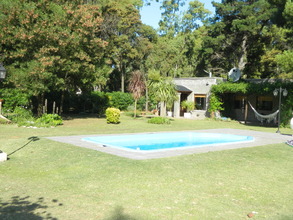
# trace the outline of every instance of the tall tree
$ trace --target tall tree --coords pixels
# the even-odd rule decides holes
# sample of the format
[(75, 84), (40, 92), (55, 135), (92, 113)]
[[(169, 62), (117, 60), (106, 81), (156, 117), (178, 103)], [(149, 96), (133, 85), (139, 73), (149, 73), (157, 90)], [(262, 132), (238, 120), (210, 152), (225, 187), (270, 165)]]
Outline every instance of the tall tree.
[(269, 41), (268, 36), (264, 33), (268, 32), (271, 26), (271, 18), (276, 9), (272, 8), (268, 1), (262, 0), (254, 1), (256, 0), (223, 0), (222, 3), (213, 3), (216, 8), (216, 15), (214, 19), (214, 23), (211, 27), (210, 34), (214, 40), (213, 44), (217, 46), (213, 53), (214, 56), (218, 57), (216, 64), (223, 68), (227, 71), (234, 66), (245, 72), (248, 77), (255, 77), (256, 69), (261, 57), (264, 53), (263, 47), (270, 42)]
[(0, 33), (1, 42), (0, 47), (3, 54), (6, 65), (10, 72), (8, 80), (18, 88), (38, 98), (38, 112), (40, 115), (43, 102), (44, 93), (51, 89), (65, 91), (70, 90), (74, 90), (78, 87), (85, 87), (93, 82), (97, 76), (96, 72), (99, 67), (105, 46), (108, 43), (97, 37), (102, 20), (97, 6), (93, 5), (83, 5), (81, 1), (77, 0), (73, 1), (47, 0), (34, 1), (24, 0), (5, 0), (0, 2), (0, 28), (5, 31)]
[(276, 61), (278, 65), (280, 68), (280, 73), (279, 77), (282, 78), (288, 78), (292, 79), (293, 77), (293, 2), (291, 1), (286, 1), (286, 3), (282, 12), (282, 16), (284, 19), (283, 28), (278, 29), (283, 31), (286, 40), (282, 41), (284, 50), (283, 51), (283, 52), (277, 55), (276, 56)]
[(134, 118), (136, 117), (137, 107), (137, 103), (138, 99), (142, 96), (146, 88), (145, 80), (144, 75), (143, 73), (138, 70), (132, 72), (129, 84), (129, 89), (128, 89), (132, 94), (133, 97), (135, 101), (134, 110)]
[(122, 5), (121, 2), (114, 2), (107, 5), (102, 8), (102, 15), (104, 19), (102, 26), (102, 30), (101, 37), (109, 42), (107, 49), (107, 53), (112, 62), (113, 67), (117, 69), (121, 76), (121, 91), (124, 92), (125, 90), (126, 75), (131, 72), (132, 68), (131, 64), (134, 59), (139, 55), (138, 51), (135, 47), (137, 43), (139, 34), (138, 31), (142, 25), (140, 18), (138, 9), (133, 5), (129, 4), (125, 5)]

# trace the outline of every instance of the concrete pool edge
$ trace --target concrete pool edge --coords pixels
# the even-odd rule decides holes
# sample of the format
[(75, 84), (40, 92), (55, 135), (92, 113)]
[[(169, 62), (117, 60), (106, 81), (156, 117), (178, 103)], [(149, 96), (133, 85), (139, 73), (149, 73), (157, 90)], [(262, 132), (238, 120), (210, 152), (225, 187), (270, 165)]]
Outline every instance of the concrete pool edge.
[[(216, 145), (206, 145), (202, 147), (198, 148), (178, 149), (154, 152), (128, 151), (122, 149), (105, 147), (95, 144), (88, 142), (82, 141), (82, 138), (89, 137), (99, 136), (103, 136), (108, 135), (106, 134), (85, 135), (71, 136), (67, 136), (45, 137), (48, 139), (77, 146), (100, 151), (106, 153), (114, 155), (131, 159), (140, 160), (160, 158), (176, 156), (201, 153), (206, 153), (212, 151), (218, 151), (225, 150), (259, 146), (277, 143), (284, 143), (293, 136), (284, 135), (276, 133), (271, 133), (255, 131), (250, 130), (230, 129), (209, 129), (207, 130), (190, 130), (193, 132), (203, 133), (201, 132), (209, 133), (232, 134), (236, 135), (251, 136), (254, 138), (254, 142), (233, 143), (215, 146)], [(174, 131), (172, 132), (150, 132), (140, 133), (138, 134), (157, 133), (171, 133), (179, 131)], [(118, 135), (120, 134), (108, 134), (110, 136)]]

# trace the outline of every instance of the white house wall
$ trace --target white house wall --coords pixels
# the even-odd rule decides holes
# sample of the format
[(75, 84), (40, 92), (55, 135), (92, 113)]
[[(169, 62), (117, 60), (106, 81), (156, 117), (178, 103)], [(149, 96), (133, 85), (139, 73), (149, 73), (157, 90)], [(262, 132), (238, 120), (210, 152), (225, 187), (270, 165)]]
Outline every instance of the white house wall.
[[(212, 85), (215, 85), (224, 80), (222, 78), (214, 77), (199, 77), (197, 78), (177, 78), (173, 79), (176, 86), (177, 85), (183, 86), (185, 87), (191, 91), (187, 98), (188, 101), (190, 101), (194, 102), (194, 96), (198, 94), (202, 95), (206, 95), (206, 109), (208, 108), (208, 103), (210, 92)], [(180, 95), (180, 91), (178, 91), (179, 95), (178, 94), (179, 100), (174, 103), (174, 117), (179, 117), (180, 115), (180, 102), (181, 104)], [(204, 112), (202, 111), (198, 114), (192, 114), (196, 116), (199, 115), (201, 119), (205, 114), (206, 116), (206, 110)]]

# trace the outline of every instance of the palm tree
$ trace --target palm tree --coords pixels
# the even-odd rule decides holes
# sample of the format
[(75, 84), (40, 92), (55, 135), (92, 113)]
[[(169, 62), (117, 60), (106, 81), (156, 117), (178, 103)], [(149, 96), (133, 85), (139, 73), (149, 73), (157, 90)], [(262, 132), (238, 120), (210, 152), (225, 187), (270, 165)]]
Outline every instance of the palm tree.
[(136, 117), (137, 107), (137, 103), (138, 99), (142, 96), (146, 88), (146, 86), (144, 76), (142, 72), (138, 70), (134, 71), (133, 71), (130, 79), (128, 89), (132, 94), (133, 97), (135, 101), (134, 110), (134, 117)]
[(153, 78), (150, 77), (149, 88), (151, 93), (155, 96), (156, 100), (161, 103), (160, 110), (160, 116), (166, 116), (166, 104), (172, 102), (176, 101), (178, 98), (175, 85), (171, 78), (156, 77), (156, 76)]

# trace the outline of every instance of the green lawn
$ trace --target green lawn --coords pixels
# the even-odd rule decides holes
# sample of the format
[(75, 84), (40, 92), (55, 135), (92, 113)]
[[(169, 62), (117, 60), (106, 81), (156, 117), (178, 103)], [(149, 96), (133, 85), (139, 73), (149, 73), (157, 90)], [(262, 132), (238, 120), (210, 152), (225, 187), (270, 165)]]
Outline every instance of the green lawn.
[[(129, 133), (136, 132), (190, 130), (214, 128), (228, 128), (247, 129), (270, 132), (275, 132), (277, 128), (268, 128), (242, 125), (236, 122), (221, 122), (205, 120), (200, 121), (192, 120), (177, 119), (169, 125), (158, 125), (148, 124), (144, 118), (134, 119), (123, 115), (121, 124), (115, 125), (107, 125), (105, 119), (91, 118), (83, 118), (66, 120), (63, 126), (47, 129), (18, 128), (14, 125), (0, 125), (0, 149), (11, 155), (9, 160), (0, 164), (0, 219), (59, 219), (63, 220), (98, 219), (106, 220), (183, 219), (248, 219), (247, 214), (253, 211), (257, 212), (252, 219), (271, 219), (278, 220), (293, 219), (293, 148), (285, 144), (279, 144), (225, 151), (149, 160), (138, 161), (122, 158), (92, 150), (55, 142), (42, 138), (47, 136), (113, 133)], [(281, 129), (282, 133), (293, 134), (291, 129)]]

